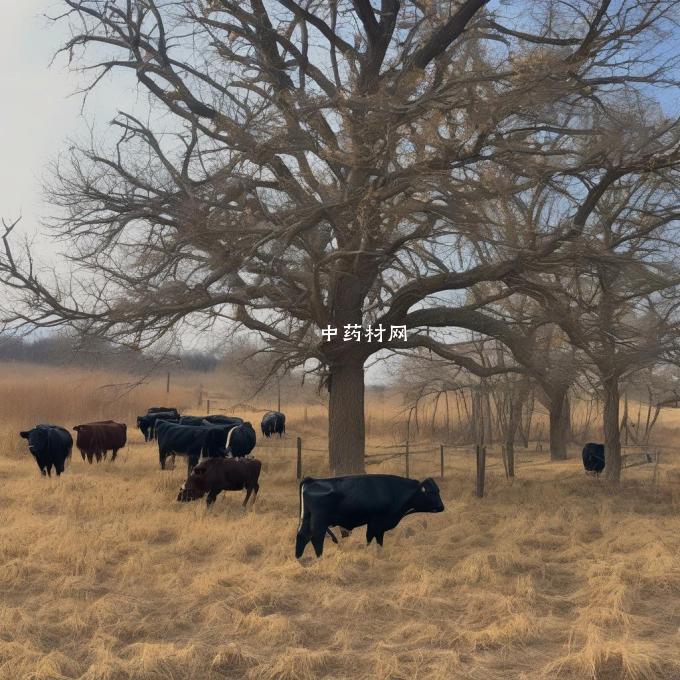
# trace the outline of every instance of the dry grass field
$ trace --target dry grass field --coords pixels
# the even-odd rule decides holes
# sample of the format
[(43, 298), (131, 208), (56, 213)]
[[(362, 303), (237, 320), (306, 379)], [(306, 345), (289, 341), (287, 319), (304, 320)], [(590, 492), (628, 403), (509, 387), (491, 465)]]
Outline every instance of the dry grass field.
[[(446, 454), (447, 476), (440, 484), (446, 511), (438, 515), (413, 515), (386, 536), (384, 550), (366, 544), (360, 529), (336, 547), (328, 540), (322, 560), (313, 559), (311, 545), (301, 563), (292, 557), (299, 505), (292, 448), (270, 443), (254, 452), (264, 463), (260, 494), (252, 512), (241, 510), (242, 493), (222, 494), (210, 512), (202, 501), (184, 505), (175, 501), (185, 468), (161, 472), (154, 445), (144, 443), (133, 427), (133, 415), (166, 400), (164, 390), (145, 386), (113, 401), (110, 389), (93, 388), (112, 380), (103, 374), (18, 366), (1, 368), (0, 394), (0, 679), (56, 680), (249, 678), (267, 680), (366, 679), (447, 680), (680, 678), (680, 462), (665, 452), (657, 488), (647, 467), (627, 471), (622, 489), (615, 492), (584, 474), (578, 458), (551, 465), (542, 451), (519, 451), (516, 481), (507, 483), (497, 454), (490, 456), (486, 499), (472, 497), (472, 456), (464, 452)], [(131, 440), (116, 462), (89, 466), (75, 452), (62, 478), (43, 479), (17, 431), (42, 419), (66, 425), (106, 416), (128, 420)], [(411, 475), (421, 477), (439, 472), (435, 454), (414, 457)], [(305, 454), (305, 473), (324, 473), (323, 454)], [(170, 405), (189, 407), (195, 393), (178, 385)], [(288, 447), (298, 432), (299, 404), (289, 407)], [(402, 473), (402, 462), (390, 461), (369, 470)]]

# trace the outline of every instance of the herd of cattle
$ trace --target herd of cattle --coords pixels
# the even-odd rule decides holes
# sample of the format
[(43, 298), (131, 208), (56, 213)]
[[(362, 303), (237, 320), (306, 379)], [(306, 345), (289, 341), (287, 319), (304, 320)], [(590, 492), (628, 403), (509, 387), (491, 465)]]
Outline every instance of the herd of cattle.
[[(206, 496), (207, 505), (211, 506), (221, 491), (246, 490), (243, 507), (254, 503), (258, 492), (262, 462), (249, 456), (257, 444), (253, 424), (235, 416), (182, 416), (176, 408), (154, 407), (136, 420), (146, 442), (157, 440), (160, 465), (164, 470), (168, 456), (186, 455), (188, 468), (187, 479), (178, 492), (177, 500), (187, 502)], [(301, 481), (299, 489), (300, 512), (295, 551), (299, 559), (310, 541), (318, 558), (322, 555), (325, 536), (338, 543), (331, 527), (339, 527), (344, 538), (357, 526), (366, 525), (367, 544), (374, 539), (382, 547), (385, 532), (396, 527), (403, 517), (414, 512), (438, 513), (444, 510), (438, 486), (432, 478), (419, 481), (394, 475), (374, 474), (318, 479), (307, 477)], [(50, 476), (53, 467), (59, 477), (73, 448), (73, 437), (64, 427), (40, 423), (30, 430), (19, 432), (25, 438), (43, 476)], [(76, 445), (83, 459), (90, 462), (104, 460), (110, 450), (112, 462), (127, 440), (127, 425), (108, 420), (78, 425), (72, 429), (77, 432)], [(586, 471), (599, 475), (605, 466), (604, 445), (587, 442), (581, 455)], [(265, 437), (285, 434), (285, 415), (279, 412), (269, 412), (262, 418), (261, 429)]]
[[(147, 442), (155, 440), (158, 445), (160, 467), (165, 469), (168, 456), (182, 455), (187, 457), (188, 474), (178, 493), (177, 500), (187, 502), (206, 496), (207, 505), (211, 506), (221, 491), (246, 490), (243, 507), (254, 503), (259, 489), (261, 461), (250, 456), (256, 444), (256, 434), (252, 424), (234, 416), (182, 416), (176, 408), (154, 407), (137, 419), (137, 425)], [(444, 508), (437, 485), (430, 477), (422, 482), (391, 475), (356, 475), (323, 479), (304, 478), (300, 484), (300, 518), (296, 541), (296, 556), (300, 557), (310, 540), (318, 558), (322, 555), (324, 538), (328, 536), (337, 543), (332, 527), (339, 527), (343, 538), (358, 526), (367, 525), (367, 543), (375, 539), (382, 546), (385, 531), (395, 527), (404, 516), (416, 512), (442, 512)], [(21, 432), (43, 475), (50, 476), (53, 467), (58, 477), (64, 471), (65, 461), (71, 454), (74, 439), (64, 427), (40, 423), (30, 430)], [(77, 432), (76, 445), (83, 459), (90, 462), (105, 460), (109, 450), (114, 461), (117, 453), (127, 443), (127, 425), (109, 420), (77, 425), (72, 429)], [(261, 421), (261, 430), (265, 437), (285, 434), (285, 415), (279, 412), (267, 412)]]

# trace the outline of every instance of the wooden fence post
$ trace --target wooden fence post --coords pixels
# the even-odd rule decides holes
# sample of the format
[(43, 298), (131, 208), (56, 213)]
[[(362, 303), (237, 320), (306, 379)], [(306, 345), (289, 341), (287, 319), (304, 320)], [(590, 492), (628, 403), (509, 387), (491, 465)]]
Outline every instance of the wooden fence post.
[(166, 387), (166, 393), (169, 394), (170, 390), (170, 373), (168, 370), (167, 374)]
[(207, 399), (207, 413), (209, 416), (210, 412), (210, 399)]
[(484, 494), (485, 470), (486, 447), (478, 444), (476, 447), (476, 470), (477, 474), (476, 479), (476, 488), (475, 493), (477, 497), (482, 498)]
[(302, 439), (298, 435), (297, 440), (297, 454), (296, 473), (296, 477), (299, 482), (302, 478)]
[(655, 493), (658, 493), (659, 489), (659, 466), (661, 449), (656, 449), (655, 462), (653, 476), (653, 484)]
[(440, 478), (444, 480), (444, 445), (440, 443)]
[(408, 438), (406, 442), (405, 457), (405, 467), (406, 477), (409, 478), (410, 476), (409, 443)]

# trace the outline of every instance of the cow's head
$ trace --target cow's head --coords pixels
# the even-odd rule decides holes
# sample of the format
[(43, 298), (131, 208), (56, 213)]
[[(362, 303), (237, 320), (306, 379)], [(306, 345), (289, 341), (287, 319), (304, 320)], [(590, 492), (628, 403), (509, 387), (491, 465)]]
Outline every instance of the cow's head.
[(148, 418), (144, 416), (139, 416), (141, 417), (137, 417), (137, 427), (142, 433), (146, 441), (150, 441), (151, 437), (151, 424)]
[(444, 511), (444, 505), (441, 499), (439, 487), (432, 478), (427, 478), (420, 484), (418, 489), (413, 498), (413, 507), (416, 512), (426, 512), (435, 513)]
[(210, 485), (209, 480), (212, 459), (204, 459), (197, 464), (192, 470), (186, 481), (181, 487), (177, 497), (177, 501), (185, 502), (199, 499), (206, 494)]
[(28, 441), (28, 447), (31, 454), (35, 457), (44, 451), (47, 445), (48, 435), (48, 428), (44, 426), (38, 426), (30, 430), (19, 432), (20, 436)]

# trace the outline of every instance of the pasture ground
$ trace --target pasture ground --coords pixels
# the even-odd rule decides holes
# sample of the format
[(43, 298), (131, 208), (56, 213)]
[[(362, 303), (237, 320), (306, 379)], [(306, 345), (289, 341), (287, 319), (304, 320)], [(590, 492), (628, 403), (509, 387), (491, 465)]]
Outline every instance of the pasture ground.
[[(651, 484), (648, 466), (628, 471), (620, 491), (585, 475), (578, 459), (549, 464), (546, 453), (519, 450), (516, 481), (506, 482), (498, 456), (490, 456), (486, 499), (474, 499), (471, 454), (447, 454), (447, 475), (440, 485), (446, 513), (410, 516), (386, 536), (384, 549), (366, 545), (361, 529), (336, 547), (327, 539), (323, 558), (316, 561), (310, 547), (300, 563), (292, 557), (299, 505), (292, 450), (273, 443), (255, 453), (264, 461), (260, 495), (252, 512), (241, 510), (242, 493), (222, 494), (209, 512), (202, 501), (184, 505), (175, 500), (185, 469), (180, 458), (176, 470), (161, 472), (154, 445), (146, 445), (131, 427), (129, 445), (116, 462), (88, 466), (76, 450), (61, 479), (42, 479), (17, 430), (47, 418), (72, 427), (71, 420), (100, 417), (100, 404), (91, 394), (70, 384), (60, 398), (51, 386), (24, 391), (5, 374), (0, 384), (0, 550), (0, 678), (42, 680), (251, 678), (255, 680), (386, 679), (450, 680), (680, 678), (680, 462), (665, 454), (657, 487)], [(162, 396), (142, 389), (115, 407), (132, 412)], [(414, 457), (411, 476), (437, 475), (436, 455)], [(305, 473), (323, 472), (322, 454), (305, 455)], [(368, 470), (401, 473), (402, 462), (391, 461)], [(288, 445), (296, 434), (292, 422)]]

